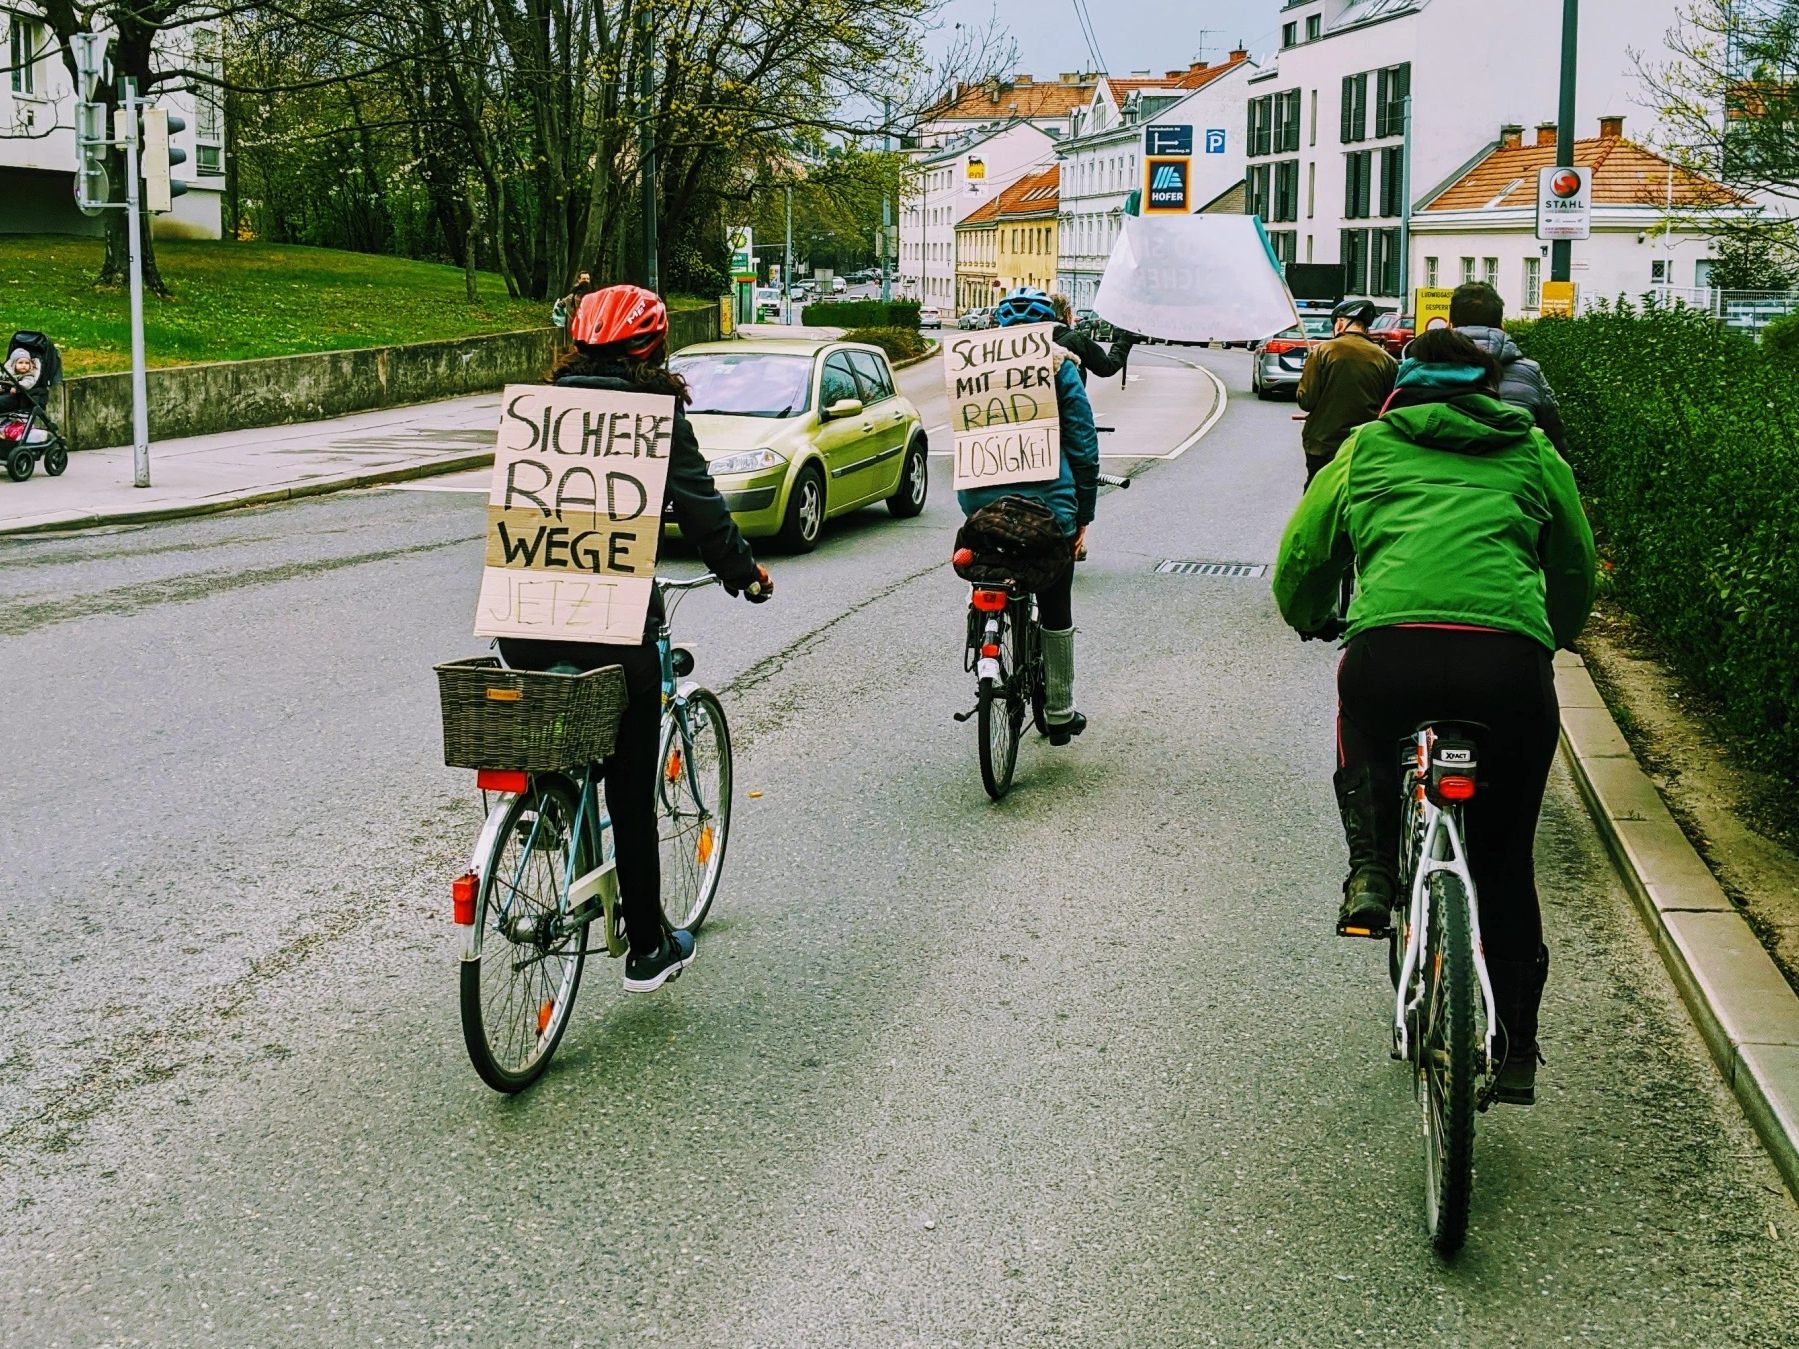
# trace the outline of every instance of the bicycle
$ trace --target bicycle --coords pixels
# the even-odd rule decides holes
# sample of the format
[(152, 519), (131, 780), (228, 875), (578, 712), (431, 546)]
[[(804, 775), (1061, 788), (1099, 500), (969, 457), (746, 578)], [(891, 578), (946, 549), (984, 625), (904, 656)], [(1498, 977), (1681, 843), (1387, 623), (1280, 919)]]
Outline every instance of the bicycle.
[[(575, 674), (502, 670), (492, 657), (437, 667), (445, 688), (446, 762), (495, 757), (528, 763), (526, 768), (477, 767), (477, 787), (498, 794), (472, 852), (469, 870), (452, 884), (454, 919), (465, 930), (458, 999), (465, 1044), (476, 1071), (489, 1086), (506, 1094), (521, 1091), (544, 1073), (566, 1029), (588, 954), (621, 957), (628, 949), (617, 885), (610, 819), (604, 809), (599, 756), (609, 751), (623, 697), (622, 673), (615, 667)], [(681, 595), (719, 582), (711, 574), (685, 581), (656, 580), (666, 611), (657, 633), (663, 697), (657, 779), (657, 811), (663, 875), (662, 914), (665, 927), (699, 931), (716, 895), (728, 841), (732, 792), (731, 742), (725, 713), (715, 694), (686, 680), (695, 667), (691, 652), (673, 642), (670, 625)], [(489, 734), (484, 744), (451, 750), (451, 681), (474, 687), (477, 707), (513, 708), (560, 696), (551, 733), (539, 724)], [(602, 923), (603, 945), (589, 948), (588, 929), (596, 919)], [(510, 735), (534, 754), (500, 744)], [(541, 748), (560, 731), (567, 731), (563, 744)], [(582, 721), (591, 740), (580, 745)]]
[[(1035, 596), (1014, 584), (971, 586), (964, 669), (977, 675), (977, 701), (974, 709), (954, 715), (958, 723), (976, 719), (982, 784), (992, 800), (999, 801), (1009, 792), (1015, 773), (1017, 753), (1027, 712), (1039, 736), (1050, 733), (1046, 715), (1047, 686), (1043, 663), (1042, 634)], [(1101, 474), (1099, 485), (1128, 490), (1131, 478)]]

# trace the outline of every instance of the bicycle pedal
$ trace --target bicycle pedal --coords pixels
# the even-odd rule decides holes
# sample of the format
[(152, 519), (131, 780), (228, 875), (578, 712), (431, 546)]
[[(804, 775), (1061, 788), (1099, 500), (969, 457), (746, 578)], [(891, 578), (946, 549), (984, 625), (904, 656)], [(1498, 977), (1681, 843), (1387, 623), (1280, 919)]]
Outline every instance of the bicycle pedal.
[(1386, 940), (1393, 934), (1390, 926), (1376, 928), (1364, 926), (1347, 926), (1339, 924), (1336, 929), (1338, 936), (1376, 940)]
[(978, 707), (965, 712), (959, 713), (953, 715), (953, 720), (959, 723), (965, 723), (976, 715), (978, 711)]

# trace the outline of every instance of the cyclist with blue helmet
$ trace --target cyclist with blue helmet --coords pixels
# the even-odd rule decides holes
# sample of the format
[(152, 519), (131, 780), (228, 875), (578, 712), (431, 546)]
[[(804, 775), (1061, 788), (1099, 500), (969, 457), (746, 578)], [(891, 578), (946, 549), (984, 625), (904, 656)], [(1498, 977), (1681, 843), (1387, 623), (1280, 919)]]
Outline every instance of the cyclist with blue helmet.
[[(1072, 609), (1073, 560), (1087, 525), (1094, 519), (1099, 481), (1098, 437), (1093, 414), (1076, 362), (1057, 355), (1055, 378), (1060, 425), (1060, 469), (1056, 479), (1035, 483), (1017, 483), (958, 492), (958, 503), (966, 516), (1005, 496), (1023, 496), (1040, 502), (1053, 513), (1068, 544), (1067, 562), (1056, 579), (1036, 592), (1042, 627), (1046, 690), (1045, 716), (1052, 745), (1065, 745), (1085, 729), (1086, 719), (1076, 708), (1074, 697), (1074, 627)], [(997, 327), (1056, 322), (1058, 317), (1051, 297), (1038, 288), (1022, 287), (1011, 292), (996, 306), (994, 318)]]

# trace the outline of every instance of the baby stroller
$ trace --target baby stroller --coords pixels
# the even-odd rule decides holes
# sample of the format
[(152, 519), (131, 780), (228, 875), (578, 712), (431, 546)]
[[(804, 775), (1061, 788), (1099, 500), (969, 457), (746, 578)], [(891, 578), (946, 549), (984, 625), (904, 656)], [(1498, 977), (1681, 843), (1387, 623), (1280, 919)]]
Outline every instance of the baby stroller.
[(48, 475), (58, 476), (68, 467), (68, 443), (48, 412), (49, 397), (61, 380), (61, 360), (55, 344), (42, 332), (18, 331), (13, 336), (0, 367), (0, 454), (10, 478), (18, 483), (30, 478), (39, 457)]

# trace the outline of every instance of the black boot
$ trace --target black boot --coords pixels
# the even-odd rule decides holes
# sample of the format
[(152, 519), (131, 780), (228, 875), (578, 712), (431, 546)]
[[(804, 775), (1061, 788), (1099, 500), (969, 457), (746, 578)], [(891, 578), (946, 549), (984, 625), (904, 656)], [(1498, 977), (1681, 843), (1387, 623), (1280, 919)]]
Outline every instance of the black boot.
[(1548, 949), (1542, 946), (1535, 961), (1493, 961), (1488, 963), (1503, 1032), (1504, 1059), (1497, 1075), (1494, 1100), (1517, 1105), (1534, 1105), (1536, 1070), (1541, 1057), (1537, 1038), (1539, 1005), (1548, 974)]
[(1337, 924), (1338, 935), (1384, 938), (1390, 927), (1395, 885), (1390, 849), (1382, 847), (1373, 783), (1365, 766), (1339, 767), (1333, 779), (1349, 851), (1350, 872), (1343, 886), (1344, 895)]

